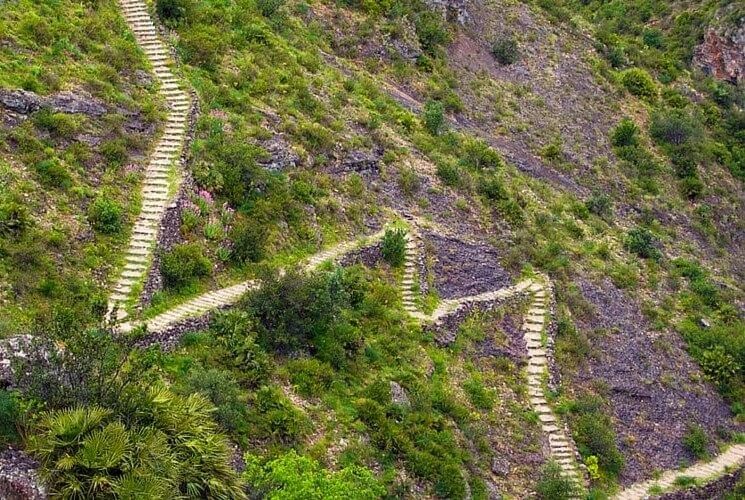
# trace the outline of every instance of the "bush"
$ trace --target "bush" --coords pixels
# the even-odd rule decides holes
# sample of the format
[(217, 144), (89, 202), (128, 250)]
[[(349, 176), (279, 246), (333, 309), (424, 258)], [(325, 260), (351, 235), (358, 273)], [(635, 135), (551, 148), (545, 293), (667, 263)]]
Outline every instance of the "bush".
[(431, 56), (436, 55), (439, 47), (450, 40), (450, 36), (442, 18), (439, 14), (428, 10), (425, 10), (418, 15), (415, 20), (415, 26), (418, 38), (421, 45), (425, 52)]
[(294, 406), (290, 400), (276, 387), (264, 386), (256, 391), (250, 414), (251, 431), (255, 433), (256, 437), (267, 439), (272, 439), (286, 445), (291, 445), (299, 442), (302, 437), (306, 435), (311, 427), (311, 422), (303, 412)]
[(611, 141), (613, 146), (618, 147), (636, 146), (638, 143), (638, 128), (634, 122), (627, 118), (623, 118), (616, 127), (613, 132)]
[(214, 25), (202, 25), (200, 24), (181, 34), (180, 41), (180, 45), (183, 51), (185, 61), (190, 64), (204, 68), (209, 70), (215, 67), (219, 58), (223, 53), (225, 46), (225, 38), (223, 33)]
[(17, 236), (21, 234), (31, 225), (31, 221), (28, 210), (24, 205), (13, 202), (0, 203), (0, 235), (4, 236), (15, 235)]
[(382, 244), (382, 254), (384, 259), (391, 265), (398, 268), (404, 264), (406, 256), (406, 232), (401, 229), (387, 229), (384, 236)]
[(117, 202), (105, 196), (101, 196), (92, 203), (88, 210), (88, 219), (95, 230), (105, 234), (114, 234), (121, 231), (123, 222), (123, 209)]
[[(679, 146), (687, 143), (700, 134), (699, 126), (689, 114), (682, 110), (676, 109), (657, 111), (652, 114), (650, 126), (650, 135), (657, 141), (662, 144)], [(690, 150), (685, 152), (690, 154)]]
[(519, 57), (519, 50), (517, 41), (513, 38), (503, 38), (498, 40), (492, 45), (491, 52), (492, 54), (499, 63), (503, 65), (510, 65), (516, 62)]
[(213, 416), (218, 424), (231, 435), (245, 442), (248, 434), (248, 409), (240, 388), (229, 372), (213, 369), (205, 370), (197, 368), (191, 371), (176, 392), (186, 396), (196, 393), (200, 393), (212, 403), (216, 409)]
[(126, 146), (123, 140), (119, 139), (113, 139), (103, 143), (100, 148), (101, 153), (107, 161), (109, 165), (115, 168), (121, 166), (126, 162), (128, 155)]
[(258, 262), (264, 258), (265, 254), (266, 240), (268, 232), (266, 228), (257, 222), (246, 219), (241, 219), (233, 228), (230, 233), (230, 238), (233, 242), (233, 246), (231, 255), (233, 259), (240, 264), (244, 264), (250, 262)]
[(702, 427), (696, 424), (690, 424), (683, 438), (683, 443), (686, 449), (695, 457), (700, 460), (707, 458), (709, 454), (708, 449), (709, 443), (709, 439)]
[(738, 364), (735, 358), (729, 353), (725, 351), (724, 346), (717, 345), (712, 348), (704, 351), (701, 356), (700, 363), (703, 371), (707, 376), (721, 387), (725, 387), (734, 380), (739, 370)]
[(192, 0), (157, 0), (156, 5), (156, 11), (160, 19), (168, 26), (174, 26), (182, 21), (187, 20), (190, 15), (193, 8)]
[(43, 109), (34, 114), (34, 122), (37, 126), (46, 130), (58, 137), (69, 139), (73, 137), (78, 131), (80, 127), (80, 122), (78, 118), (72, 115), (63, 113), (55, 113), (48, 109)]
[(476, 378), (472, 378), (466, 381), (465, 380), (463, 387), (471, 402), (475, 407), (484, 410), (491, 410), (495, 403), (495, 391), (484, 387), (483, 382)]
[(632, 68), (624, 71), (621, 75), (621, 81), (628, 91), (634, 95), (642, 98), (651, 99), (657, 97), (657, 87), (653, 79), (645, 70), (638, 68)]
[(440, 101), (428, 100), (425, 104), (423, 118), (426, 129), (433, 135), (438, 135), (443, 131), (445, 119), (444, 112), (444, 106)]
[(658, 260), (661, 256), (661, 252), (657, 247), (658, 241), (649, 230), (641, 227), (637, 227), (628, 232), (624, 240), (624, 248), (629, 251), (643, 258), (648, 258)]
[(509, 196), (501, 181), (497, 175), (489, 175), (481, 179), (478, 188), (479, 193), (491, 201), (500, 201), (507, 200)]
[(380, 498), (385, 495), (386, 490), (369, 469), (354, 465), (343, 467), (337, 471), (326, 470), (316, 461), (310, 458), (298, 455), (296, 451), (293, 450), (263, 464), (259, 457), (247, 453), (245, 456), (246, 468), (243, 476), (257, 496), (269, 500), (319, 500), (325, 498), (345, 498), (362, 500)]
[(127, 395), (128, 411), (122, 414), (97, 406), (86, 406), (44, 413), (28, 434), (26, 448), (41, 464), (41, 475), (53, 496), (80, 498), (166, 498), (175, 495), (187, 498), (246, 498), (239, 478), (230, 465), (230, 451), (226, 438), (219, 433), (210, 415), (214, 409), (207, 400), (198, 395), (182, 398), (165, 389), (150, 389), (135, 388)]
[(8, 443), (16, 442), (19, 438), (17, 431), (16, 424), (20, 415), (19, 405), (15, 394), (0, 388), (0, 445), (4, 445)]
[(267, 354), (256, 342), (256, 331), (253, 323), (247, 313), (239, 311), (230, 311), (217, 315), (211, 326), (211, 330), (217, 341), (232, 356), (224, 362), (234, 368), (240, 377), (240, 383), (245, 386), (254, 387), (259, 386), (267, 380), (271, 370), (271, 363)]
[(59, 160), (55, 158), (51, 158), (36, 163), (34, 167), (41, 183), (46, 186), (66, 189), (70, 187), (71, 183), (71, 177), (64, 164)]
[(314, 358), (302, 358), (288, 362), (287, 367), (290, 374), (290, 378), (293, 385), (301, 395), (308, 397), (320, 397), (330, 386), (333, 379), (333, 368), (327, 363), (322, 362)]
[(496, 169), (504, 166), (504, 162), (498, 152), (486, 144), (483, 140), (477, 139), (470, 139), (464, 144), (461, 162), (468, 167), (478, 169)]
[(584, 202), (589, 212), (600, 217), (605, 218), (612, 216), (613, 208), (611, 199), (608, 195), (600, 193), (595, 193)]
[(286, 2), (286, 0), (256, 0), (256, 4), (259, 11), (264, 17), (270, 18), (275, 16), (279, 10)]
[(197, 244), (191, 243), (176, 245), (171, 251), (163, 255), (160, 266), (160, 270), (162, 274), (166, 285), (175, 288), (179, 288), (191, 283), (194, 279), (207, 276), (211, 273), (212, 264), (208, 258), (204, 256), (201, 247)]
[(576, 484), (564, 475), (560, 466), (558, 463), (551, 461), (542, 467), (536, 490), (539, 498), (543, 500), (568, 500), (573, 498), (577, 498), (578, 493)]
[(437, 175), (444, 184), (450, 187), (457, 187), (461, 184), (460, 172), (456, 164), (446, 161), (441, 161), (437, 163), (436, 172)]

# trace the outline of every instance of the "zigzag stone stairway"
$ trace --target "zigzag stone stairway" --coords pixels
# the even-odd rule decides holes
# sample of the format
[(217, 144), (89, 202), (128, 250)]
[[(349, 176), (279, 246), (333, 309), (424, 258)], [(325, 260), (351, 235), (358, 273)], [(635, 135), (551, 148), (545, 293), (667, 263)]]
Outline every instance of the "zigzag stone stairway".
[[(213, 311), (234, 305), (246, 292), (260, 287), (260, 282), (253, 280), (250, 280), (222, 289), (206, 293), (173, 308), (151, 319), (136, 323), (128, 322), (119, 325), (118, 330), (124, 333), (129, 332), (139, 325), (145, 324), (149, 333), (157, 333), (162, 332), (186, 320), (203, 316)], [(356, 240), (346, 241), (309, 257), (301, 266), (306, 272), (311, 271), (327, 261), (334, 260), (360, 247), (380, 240), (384, 236), (384, 231), (380, 231), (372, 235)]]
[[(171, 60), (167, 46), (160, 39), (157, 29), (148, 12), (145, 2), (141, 0), (121, 0), (121, 7), (125, 18), (139, 44), (153, 67), (153, 71), (160, 81), (160, 92), (168, 104), (169, 112), (164, 132), (153, 151), (145, 171), (145, 178), (142, 190), (142, 205), (125, 254), (125, 265), (114, 287), (109, 300), (109, 319), (122, 320), (127, 316), (127, 304), (137, 284), (143, 281), (151, 262), (162, 218), (170, 202), (170, 193), (178, 190), (168, 182), (173, 169), (177, 168), (181, 157), (191, 104), (189, 96), (180, 86), (178, 80), (169, 68)], [(115, 310), (117, 317), (111, 317)]]

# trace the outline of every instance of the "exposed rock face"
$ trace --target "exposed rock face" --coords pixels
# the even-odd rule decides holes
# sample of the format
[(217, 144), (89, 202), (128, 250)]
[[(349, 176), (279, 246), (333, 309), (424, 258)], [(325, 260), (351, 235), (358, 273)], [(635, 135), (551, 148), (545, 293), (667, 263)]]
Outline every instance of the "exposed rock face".
[(102, 116), (107, 110), (106, 106), (88, 93), (83, 91), (70, 91), (60, 92), (47, 97), (41, 96), (29, 91), (0, 89), (0, 105), (13, 112), (25, 115), (35, 112), (44, 107), (48, 107), (57, 112), (85, 114), (91, 116)]
[(280, 171), (284, 171), (296, 167), (300, 162), (300, 157), (294, 152), (289, 144), (281, 135), (277, 135), (260, 144), (268, 153), (267, 157), (258, 161), (259, 165), (268, 170), (273, 172)]
[(24, 453), (20, 451), (12, 449), (6, 449), (0, 453), (0, 498), (10, 500), (38, 500), (48, 498), (36, 474), (37, 465), (36, 462)]
[(470, 18), (466, 4), (468, 0), (426, 0), (427, 5), (432, 9), (441, 12), (449, 21), (456, 21), (461, 24), (466, 24)]
[(734, 84), (745, 82), (745, 17), (739, 19), (736, 25), (725, 28), (710, 29), (705, 36), (704, 42), (696, 48), (693, 62), (706, 73), (718, 79), (728, 81)]

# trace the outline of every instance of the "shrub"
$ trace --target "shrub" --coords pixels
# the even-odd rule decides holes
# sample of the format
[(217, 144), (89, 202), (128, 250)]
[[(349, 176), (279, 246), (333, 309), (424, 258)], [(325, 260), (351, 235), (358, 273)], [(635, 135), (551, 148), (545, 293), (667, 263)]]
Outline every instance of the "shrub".
[(156, 5), (156, 11), (160, 19), (168, 26), (174, 26), (182, 21), (187, 20), (190, 15), (193, 8), (192, 0), (157, 0)]
[(689, 176), (681, 180), (680, 185), (681, 194), (689, 199), (695, 199), (700, 197), (704, 190), (705, 186), (698, 176)]
[(167, 286), (177, 288), (190, 284), (195, 279), (209, 275), (212, 268), (212, 264), (208, 258), (204, 256), (201, 247), (197, 244), (191, 243), (176, 245), (171, 251), (163, 255), (160, 266), (160, 270)]
[(271, 363), (266, 353), (256, 342), (256, 331), (253, 323), (247, 313), (239, 311), (230, 311), (217, 315), (211, 326), (212, 331), (218, 343), (232, 356), (224, 362), (228, 365), (232, 365), (240, 376), (241, 385), (255, 387), (265, 382), (271, 372)]
[(552, 461), (544, 465), (541, 470), (536, 490), (539, 498), (543, 500), (568, 500), (572, 498), (576, 498), (578, 494), (577, 488), (573, 481), (566, 477), (558, 463)]
[(209, 70), (215, 67), (219, 58), (222, 54), (225, 46), (225, 38), (220, 30), (215, 25), (202, 25), (200, 24), (181, 34), (180, 39), (180, 43), (186, 62)]
[(658, 241), (649, 230), (641, 227), (636, 227), (628, 232), (624, 240), (624, 248), (629, 251), (643, 258), (648, 258), (658, 260), (661, 256), (661, 252), (657, 247)]
[(739, 370), (737, 362), (733, 356), (726, 351), (722, 345), (717, 345), (712, 348), (704, 351), (703, 352), (699, 361), (704, 372), (708, 377), (720, 386), (727, 386), (736, 376)]
[(417, 191), (418, 191), (421, 185), (421, 181), (416, 172), (410, 168), (401, 168), (398, 177), (398, 184), (405, 195), (412, 196)]
[(491, 53), (499, 63), (503, 65), (510, 65), (516, 62), (519, 57), (519, 50), (517, 41), (513, 38), (501, 38), (492, 44)]
[(266, 240), (268, 232), (264, 226), (257, 222), (246, 219), (240, 219), (233, 228), (230, 233), (230, 238), (233, 242), (232, 257), (237, 263), (244, 264), (250, 262), (257, 262), (263, 259), (265, 255)]
[(165, 389), (148, 389), (134, 388), (128, 395), (128, 411), (122, 414), (97, 406), (86, 406), (44, 413), (28, 434), (26, 448), (41, 464), (41, 475), (53, 496), (69, 497), (146, 498), (165, 498), (176, 494), (187, 498), (225, 498), (246, 499), (239, 478), (230, 465), (230, 451), (226, 438), (219, 433), (210, 415), (214, 409), (207, 400), (197, 394), (182, 398)]
[(24, 205), (13, 202), (4, 202), (0, 204), (0, 235), (4, 236), (13, 235), (20, 235), (31, 225), (31, 221), (28, 210)]
[(303, 358), (295, 360), (291, 360), (287, 365), (290, 375), (291, 382), (301, 395), (308, 397), (320, 397), (330, 386), (333, 379), (333, 368), (327, 363), (322, 362), (314, 358)]
[(256, 0), (256, 4), (259, 11), (264, 17), (270, 18), (275, 16), (279, 10), (286, 2), (286, 0)]
[(108, 162), (109, 166), (116, 167), (123, 165), (126, 161), (128, 156), (126, 146), (123, 140), (119, 139), (114, 139), (105, 142), (101, 145), (100, 150), (101, 153)]
[(460, 173), (456, 164), (446, 161), (441, 161), (437, 163), (436, 171), (437, 175), (444, 184), (451, 187), (457, 187), (461, 182)]
[(56, 187), (64, 189), (69, 188), (71, 184), (71, 177), (65, 165), (59, 160), (55, 158), (51, 158), (36, 163), (34, 167), (41, 183), (49, 187)]
[(298, 455), (296, 451), (293, 450), (263, 464), (259, 457), (247, 453), (245, 457), (246, 467), (243, 477), (259, 497), (269, 500), (312, 500), (326, 498), (374, 499), (384, 497), (386, 488), (377, 480), (369, 469), (354, 465), (343, 467), (337, 471), (326, 470), (316, 461), (310, 458)]
[(634, 95), (643, 98), (651, 99), (657, 96), (657, 87), (653, 79), (645, 70), (638, 68), (632, 68), (624, 71), (621, 75), (621, 81), (628, 91)]
[(495, 175), (489, 175), (481, 179), (478, 188), (479, 193), (492, 201), (498, 201), (507, 200), (509, 197), (507, 192), (500, 178)]
[(37, 126), (46, 130), (56, 136), (69, 139), (73, 137), (78, 131), (80, 127), (80, 123), (79, 119), (71, 115), (63, 113), (55, 113), (48, 109), (43, 109), (34, 114), (34, 122)]
[(0, 388), (0, 445), (4, 445), (12, 442), (16, 442), (19, 436), (16, 428), (16, 424), (20, 415), (18, 401), (15, 394)]
[(617, 477), (624, 465), (623, 456), (618, 449), (615, 442), (615, 437), (610, 418), (596, 410), (586, 412), (579, 417), (575, 425), (575, 437), (583, 456), (596, 456), (601, 470), (606, 474), (612, 477)]
[(286, 445), (297, 443), (307, 433), (311, 427), (310, 421), (304, 413), (293, 405), (291, 401), (276, 387), (264, 386), (256, 391), (250, 415), (251, 430), (260, 438), (276, 440)]
[(433, 135), (438, 135), (443, 131), (445, 118), (444, 113), (444, 106), (440, 101), (428, 100), (425, 104), (423, 118), (426, 129)]
[(584, 202), (589, 212), (603, 218), (607, 218), (611, 216), (613, 211), (611, 198), (607, 195), (602, 193), (595, 193)]
[(435, 55), (439, 47), (449, 41), (450, 36), (442, 18), (439, 14), (428, 10), (425, 10), (418, 15), (415, 20), (415, 27), (419, 41), (423, 49), (430, 55)]
[(404, 264), (406, 255), (406, 232), (401, 229), (387, 229), (384, 236), (382, 244), (382, 254), (384, 259), (391, 265), (398, 268)]
[(690, 424), (683, 438), (683, 443), (686, 449), (695, 457), (700, 460), (707, 458), (709, 453), (708, 451), (709, 439), (702, 427), (696, 424)]
[(611, 141), (614, 147), (619, 147), (636, 146), (638, 143), (638, 128), (634, 122), (627, 118), (623, 118), (616, 127), (613, 132)]
[(114, 234), (121, 231), (123, 222), (123, 209), (117, 202), (105, 196), (101, 196), (92, 203), (88, 210), (88, 217), (89, 221), (95, 230), (105, 234)]
[(462, 163), (469, 167), (479, 169), (496, 169), (504, 166), (504, 162), (498, 152), (486, 144), (483, 140), (477, 139), (470, 139), (464, 144), (462, 158)]
[(699, 125), (694, 118), (683, 110), (675, 109), (657, 111), (652, 114), (650, 125), (650, 133), (652, 137), (660, 143), (665, 144), (678, 146), (687, 143), (700, 134)]
[(472, 378), (466, 381), (465, 380), (463, 387), (471, 402), (477, 408), (484, 410), (491, 410), (495, 403), (495, 393), (492, 389), (485, 388), (482, 381), (476, 378)]
[(215, 419), (230, 435), (245, 439), (248, 432), (248, 409), (245, 401), (242, 397), (240, 388), (229, 372), (214, 369), (204, 370), (198, 368), (191, 371), (183, 381), (177, 392), (186, 396), (195, 393), (200, 393), (212, 403), (216, 409), (213, 415)]

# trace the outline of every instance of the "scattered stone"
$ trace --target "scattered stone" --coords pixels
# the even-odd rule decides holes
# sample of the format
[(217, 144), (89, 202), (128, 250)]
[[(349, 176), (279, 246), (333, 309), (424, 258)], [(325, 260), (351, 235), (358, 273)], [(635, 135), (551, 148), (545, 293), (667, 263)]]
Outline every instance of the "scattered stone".
[(46, 493), (36, 473), (38, 466), (37, 462), (23, 452), (12, 448), (9, 448), (0, 452), (0, 498), (7, 500), (39, 500), (47, 498)]
[(407, 394), (405, 390), (401, 385), (394, 381), (390, 381), (391, 400), (393, 404), (407, 408), (409, 408), (411, 404)]
[(260, 144), (261, 147), (266, 150), (268, 154), (266, 158), (258, 160), (258, 164), (267, 170), (274, 172), (283, 171), (296, 167), (300, 164), (300, 157), (294, 152), (289, 143), (285, 140), (281, 134), (278, 134)]
[(508, 461), (503, 458), (499, 457), (494, 457), (491, 464), (491, 471), (498, 476), (505, 477), (509, 474), (510, 470), (510, 465)]
[(700, 323), (703, 327), (707, 328), (710, 328), (711, 324), (709, 320), (706, 318), (702, 318), (700, 319)]

